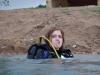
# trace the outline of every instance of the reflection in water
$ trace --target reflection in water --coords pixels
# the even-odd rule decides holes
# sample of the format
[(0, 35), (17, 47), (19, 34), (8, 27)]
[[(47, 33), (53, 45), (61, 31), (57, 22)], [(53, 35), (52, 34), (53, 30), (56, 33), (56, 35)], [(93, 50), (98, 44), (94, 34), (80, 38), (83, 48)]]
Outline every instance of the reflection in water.
[(64, 60), (60, 59), (48, 59), (42, 60), (44, 59), (39, 60), (27, 59), (25, 55), (19, 55), (17, 56), (12, 56), (14, 57), (10, 56), (9, 57), (5, 56), (0, 56), (0, 75), (68, 75), (66, 74), (71, 75), (100, 75), (100, 55), (75, 55), (75, 57), (73, 58), (69, 58)]

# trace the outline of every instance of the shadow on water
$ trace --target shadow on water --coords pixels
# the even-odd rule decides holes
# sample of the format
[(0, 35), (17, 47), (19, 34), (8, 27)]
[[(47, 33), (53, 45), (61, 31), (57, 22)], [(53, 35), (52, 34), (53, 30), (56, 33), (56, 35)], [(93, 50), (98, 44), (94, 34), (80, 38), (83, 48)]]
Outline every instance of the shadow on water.
[(26, 55), (19, 55), (15, 56), (0, 56), (0, 75), (68, 75), (66, 74), (71, 75), (100, 75), (100, 55), (75, 55), (74, 58), (62, 59), (42, 59), (38, 60), (28, 59), (27, 60)]

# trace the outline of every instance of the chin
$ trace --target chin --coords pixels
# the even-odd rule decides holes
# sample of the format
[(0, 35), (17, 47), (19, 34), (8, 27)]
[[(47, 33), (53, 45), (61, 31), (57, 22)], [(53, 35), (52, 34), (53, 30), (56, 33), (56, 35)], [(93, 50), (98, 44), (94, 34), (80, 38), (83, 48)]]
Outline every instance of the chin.
[(54, 47), (58, 49), (61, 48), (61, 45), (55, 45)]

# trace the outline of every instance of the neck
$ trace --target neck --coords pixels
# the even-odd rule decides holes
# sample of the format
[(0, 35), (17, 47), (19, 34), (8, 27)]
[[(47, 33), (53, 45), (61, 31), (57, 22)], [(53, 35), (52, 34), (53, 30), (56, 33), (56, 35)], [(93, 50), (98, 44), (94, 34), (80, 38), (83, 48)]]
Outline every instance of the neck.
[(60, 49), (58, 48), (54, 48), (58, 51)]

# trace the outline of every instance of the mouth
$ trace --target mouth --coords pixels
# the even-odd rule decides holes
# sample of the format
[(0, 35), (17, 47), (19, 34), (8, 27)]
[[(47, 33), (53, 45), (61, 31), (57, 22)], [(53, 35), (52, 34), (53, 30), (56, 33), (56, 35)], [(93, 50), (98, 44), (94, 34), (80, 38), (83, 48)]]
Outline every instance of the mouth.
[(61, 41), (57, 41), (55, 42), (59, 44), (60, 42)]

